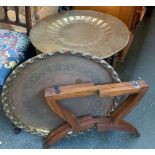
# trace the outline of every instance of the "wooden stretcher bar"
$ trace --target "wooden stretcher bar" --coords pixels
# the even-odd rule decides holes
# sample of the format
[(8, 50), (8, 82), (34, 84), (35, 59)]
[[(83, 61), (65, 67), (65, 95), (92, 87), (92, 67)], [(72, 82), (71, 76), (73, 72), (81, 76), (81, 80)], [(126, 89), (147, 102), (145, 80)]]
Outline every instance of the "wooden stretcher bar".
[[(148, 89), (148, 85), (142, 80), (126, 82), (99, 85), (95, 85), (92, 83), (77, 84), (73, 85), (61, 86), (53, 86), (55, 87), (45, 89), (45, 97), (48, 104), (51, 109), (55, 114), (66, 122), (65, 124), (61, 126), (57, 129), (49, 134), (47, 138), (46, 144), (52, 144), (55, 142), (68, 134), (68, 132), (74, 132), (76, 133), (90, 128), (94, 126), (96, 127), (98, 131), (114, 130), (125, 131), (134, 134), (139, 134), (137, 129), (131, 124), (122, 119), (131, 111), (132, 111), (144, 96)], [(128, 95), (129, 95), (125, 101), (108, 117), (104, 117), (95, 118), (91, 116), (85, 116), (78, 118), (70, 111), (57, 102), (57, 101), (65, 99), (80, 97), (85, 96), (91, 96), (94, 95), (98, 95), (101, 97)]]

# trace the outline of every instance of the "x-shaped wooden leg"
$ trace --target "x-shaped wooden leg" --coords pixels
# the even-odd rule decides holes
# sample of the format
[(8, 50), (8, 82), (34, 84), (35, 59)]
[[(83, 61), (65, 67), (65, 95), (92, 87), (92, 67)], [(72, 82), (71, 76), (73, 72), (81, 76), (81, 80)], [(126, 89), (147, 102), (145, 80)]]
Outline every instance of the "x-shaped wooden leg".
[[(120, 83), (116, 83), (100, 85), (93, 85), (92, 83), (71, 85), (58, 87), (56, 89), (54, 88), (47, 88), (45, 91), (45, 97), (47, 102), (49, 106), (59, 117), (63, 119), (66, 123), (58, 128), (54, 131), (53, 131), (48, 135), (46, 143), (51, 144), (64, 137), (70, 132), (80, 132), (80, 131), (88, 129), (94, 126), (96, 126), (98, 131), (115, 130), (125, 131), (134, 134), (138, 134), (138, 130), (131, 124), (123, 120), (124, 117), (131, 111), (132, 111), (139, 102), (143, 97), (147, 91), (148, 87), (146, 83), (142, 80), (138, 81), (126, 82)], [(59, 100), (78, 97), (85, 96), (97, 95), (97, 93), (100, 97), (109, 96), (118, 96), (122, 95), (129, 94), (128, 98), (112, 113), (110, 117), (102, 118), (94, 118), (91, 116), (84, 116), (80, 118), (76, 118), (76, 116), (70, 111), (57, 102)]]

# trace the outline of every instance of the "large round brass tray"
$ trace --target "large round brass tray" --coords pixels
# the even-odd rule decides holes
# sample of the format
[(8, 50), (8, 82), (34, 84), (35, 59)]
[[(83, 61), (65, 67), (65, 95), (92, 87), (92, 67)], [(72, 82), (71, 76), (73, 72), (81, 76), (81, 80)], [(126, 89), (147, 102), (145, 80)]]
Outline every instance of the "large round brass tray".
[[(100, 84), (116, 82), (121, 82), (117, 74), (109, 64), (104, 61), (100, 58), (96, 57), (92, 57), (91, 55), (85, 53), (67, 52), (64, 51), (60, 52), (57, 51), (39, 55), (33, 58), (28, 60), (22, 64), (17, 67), (8, 78), (4, 86), (2, 94), (2, 103), (7, 116), (8, 116), (15, 125), (28, 131), (32, 133), (38, 133), (36, 134), (46, 135), (52, 130), (59, 126), (64, 122), (53, 113), (48, 106), (45, 100), (44, 95), (44, 90), (49, 87), (61, 85), (65, 85), (81, 83), (92, 82), (95, 84)], [(84, 116), (90, 114), (93, 116), (106, 116), (112, 112), (117, 106), (116, 102), (116, 98), (113, 97), (101, 98), (97, 96), (91, 96), (89, 97), (84, 97), (73, 99), (68, 99), (60, 102), (65, 107), (69, 109), (78, 116)]]
[(73, 11), (69, 11), (53, 15), (46, 18), (42, 20), (34, 26), (31, 30), (30, 34), (30, 38), (32, 43), (36, 48), (42, 52), (48, 52), (52, 50), (74, 50), (84, 52), (88, 52), (102, 58), (106, 58), (118, 52), (124, 48), (127, 44), (129, 40), (129, 31), (126, 25), (122, 21), (115, 17), (108, 14), (103, 13), (94, 11), (82, 10), (78, 11), (77, 10)]

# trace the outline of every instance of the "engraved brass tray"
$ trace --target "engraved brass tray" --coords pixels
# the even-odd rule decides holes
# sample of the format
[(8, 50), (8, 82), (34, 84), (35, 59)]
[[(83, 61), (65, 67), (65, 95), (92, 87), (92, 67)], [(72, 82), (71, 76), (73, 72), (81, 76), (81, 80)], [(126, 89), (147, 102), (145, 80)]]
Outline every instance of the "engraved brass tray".
[[(63, 124), (63, 120), (59, 118), (51, 111), (46, 103), (44, 96), (44, 90), (49, 87), (63, 85), (92, 82), (95, 84), (100, 84), (116, 82), (121, 82), (117, 74), (110, 65), (100, 58), (96, 57), (92, 57), (91, 55), (85, 53), (81, 54), (82, 53), (64, 51), (58, 52), (51, 52), (46, 54), (42, 54), (28, 60), (22, 64), (19, 65), (11, 74), (8, 78), (4, 86), (2, 94), (2, 104), (7, 116), (10, 118), (13, 123), (20, 128), (23, 128), (29, 132), (43, 135), (47, 135), (50, 131)], [(108, 116), (117, 106), (116, 98), (114, 97), (101, 98), (97, 96), (91, 96), (89, 97), (85, 97), (70, 99), (65, 100), (60, 102), (64, 106), (72, 111), (78, 116), (84, 116), (90, 114), (93, 116)]]
[(87, 52), (102, 58), (106, 58), (118, 52), (124, 48), (127, 44), (129, 40), (129, 31), (126, 25), (122, 21), (115, 17), (108, 14), (103, 13), (94, 11), (82, 10), (78, 11), (77, 9), (73, 11), (69, 11), (49, 16), (42, 20), (34, 26), (31, 30), (30, 34), (30, 38), (32, 43), (36, 48), (42, 52), (47, 52), (55, 50), (74, 50), (83, 52)]

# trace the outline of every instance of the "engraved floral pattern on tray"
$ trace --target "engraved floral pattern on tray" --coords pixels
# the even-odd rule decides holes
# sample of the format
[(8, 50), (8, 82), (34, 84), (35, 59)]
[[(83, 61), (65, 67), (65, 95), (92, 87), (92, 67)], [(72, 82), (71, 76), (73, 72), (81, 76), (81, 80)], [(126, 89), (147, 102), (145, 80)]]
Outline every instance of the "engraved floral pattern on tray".
[[(112, 34), (112, 30), (109, 24), (107, 23), (103, 20), (98, 18), (94, 18), (90, 16), (68, 16), (70, 17), (62, 18), (57, 20), (53, 23), (47, 27), (47, 33), (52, 39), (52, 41), (55, 40), (55, 43), (62, 44), (65, 46), (73, 47), (77, 47), (92, 48), (101, 44), (105, 41), (106, 41), (110, 38)], [(77, 34), (80, 36), (79, 38), (77, 35)]]

